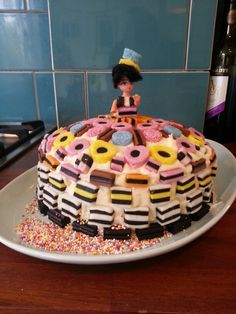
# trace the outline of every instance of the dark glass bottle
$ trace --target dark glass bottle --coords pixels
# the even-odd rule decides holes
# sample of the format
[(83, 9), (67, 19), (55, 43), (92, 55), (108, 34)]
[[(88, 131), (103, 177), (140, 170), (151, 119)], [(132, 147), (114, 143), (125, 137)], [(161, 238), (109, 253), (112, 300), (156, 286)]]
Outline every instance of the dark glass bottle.
[(231, 0), (229, 12), (227, 16), (227, 31), (222, 49), (213, 57), (212, 67), (209, 85), (209, 89), (207, 107), (204, 131), (205, 137), (216, 140), (220, 142), (224, 142), (236, 139), (236, 78), (235, 74), (236, 62), (236, 0)]

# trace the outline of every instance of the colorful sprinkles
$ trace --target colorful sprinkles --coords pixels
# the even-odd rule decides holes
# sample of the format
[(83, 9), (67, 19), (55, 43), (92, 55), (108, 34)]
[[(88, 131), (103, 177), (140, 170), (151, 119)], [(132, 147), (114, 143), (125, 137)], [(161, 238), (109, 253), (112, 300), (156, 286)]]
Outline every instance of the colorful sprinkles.
[(131, 239), (125, 240), (108, 239), (104, 240), (102, 235), (100, 235), (93, 237), (74, 231), (71, 224), (68, 225), (63, 229), (53, 223), (49, 222), (37, 217), (35, 214), (37, 210), (36, 200), (34, 199), (31, 203), (26, 205), (25, 210), (25, 214), (21, 223), (16, 226), (16, 232), (24, 245), (42, 250), (44, 251), (60, 253), (96, 255), (114, 255), (128, 253), (147, 248), (160, 243), (162, 239), (166, 237), (171, 237), (170, 233), (166, 232), (163, 238), (155, 238), (154, 239), (139, 241), (135, 234), (132, 235)]

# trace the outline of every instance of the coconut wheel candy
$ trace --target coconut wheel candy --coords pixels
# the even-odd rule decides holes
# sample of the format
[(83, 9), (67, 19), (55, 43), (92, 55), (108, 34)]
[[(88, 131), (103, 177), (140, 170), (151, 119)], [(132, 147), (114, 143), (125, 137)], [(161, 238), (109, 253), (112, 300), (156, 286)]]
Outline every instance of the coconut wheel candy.
[(62, 127), (51, 134), (46, 134), (38, 149), (39, 154), (37, 188), (37, 196), (38, 208), (42, 215), (47, 215), (50, 221), (62, 228), (70, 224), (75, 232), (86, 234), (92, 237), (100, 235), (107, 239), (128, 240), (134, 233), (141, 240), (162, 237), (166, 230), (174, 234), (187, 228), (195, 221), (199, 220), (210, 210), (215, 198), (214, 193), (214, 178), (216, 174), (217, 164), (215, 151), (200, 132), (191, 127), (186, 127), (180, 123), (139, 115), (135, 115), (131, 117), (115, 117), (111, 115), (98, 116), (100, 117), (80, 121), (66, 127)]

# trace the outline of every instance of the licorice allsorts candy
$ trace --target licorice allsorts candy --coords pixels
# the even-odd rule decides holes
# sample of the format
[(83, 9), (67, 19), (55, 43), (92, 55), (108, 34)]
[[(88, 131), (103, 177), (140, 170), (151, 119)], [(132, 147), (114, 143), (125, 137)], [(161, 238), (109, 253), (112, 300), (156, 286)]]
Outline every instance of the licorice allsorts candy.
[(145, 168), (149, 170), (151, 172), (156, 173), (158, 172), (161, 165), (160, 163), (156, 161), (151, 157), (150, 157), (145, 165)]
[(69, 131), (65, 132), (64, 132), (57, 136), (53, 144), (53, 145), (56, 150), (60, 147), (64, 147), (68, 145), (72, 142), (74, 138), (74, 134), (71, 132), (67, 132)]
[(125, 122), (116, 122), (118, 123), (114, 123), (111, 127), (111, 128), (116, 130), (117, 131), (127, 131), (132, 129), (132, 127), (129, 123)]
[(186, 205), (187, 211), (189, 214), (193, 213), (193, 214), (197, 212), (201, 209), (203, 200), (203, 195), (201, 190), (197, 189), (198, 190), (193, 191), (187, 195), (186, 200), (187, 201)]
[(169, 134), (172, 134), (174, 138), (179, 138), (182, 134), (182, 133), (179, 129), (175, 127), (170, 125), (165, 125), (167, 126), (164, 126), (163, 130)]
[(112, 239), (123, 240), (127, 240), (131, 238), (131, 236), (132, 232), (130, 228), (115, 229), (114, 227), (106, 227), (105, 226), (103, 235), (104, 239)]
[(110, 164), (110, 168), (115, 171), (120, 172), (122, 172), (124, 167), (125, 161), (124, 162), (124, 157), (120, 156), (117, 156), (113, 157)]
[(84, 125), (80, 128), (80, 129), (75, 132), (75, 136), (78, 137), (82, 136), (82, 135), (88, 131), (92, 126), (91, 124), (86, 124)]
[(158, 145), (152, 145), (150, 148), (150, 153), (151, 155), (154, 159), (162, 164), (172, 164), (176, 161), (177, 157), (177, 155), (176, 151), (166, 146), (160, 145), (156, 144)]
[(199, 173), (198, 174), (197, 176), (199, 184), (199, 187), (204, 188), (205, 188), (210, 185), (212, 184), (212, 173), (211, 168), (206, 168), (206, 169)]
[(92, 157), (85, 153), (82, 156), (81, 160), (79, 159), (76, 160), (75, 163), (77, 166), (77, 170), (78, 168), (79, 172), (84, 174), (88, 173), (89, 169), (92, 167), (93, 161)]
[(176, 221), (167, 225), (166, 224), (166, 229), (173, 234), (175, 234), (185, 229), (186, 229), (191, 226), (191, 220), (189, 216), (187, 215), (181, 214), (180, 218)]
[(136, 228), (136, 229), (149, 227), (148, 226), (149, 224), (149, 208), (144, 206), (140, 206), (140, 207), (129, 208), (125, 208), (124, 211), (124, 223), (126, 227)]
[(199, 172), (205, 169), (206, 167), (206, 160), (203, 158), (200, 159), (196, 161), (192, 161), (191, 163), (192, 167), (192, 173), (194, 173), (194, 174)]
[(111, 159), (116, 155), (116, 148), (112, 143), (100, 140), (97, 140), (91, 144), (90, 149), (90, 153), (94, 161), (98, 163), (105, 163), (112, 160)]
[(179, 137), (176, 141), (176, 142), (178, 149), (179, 150), (183, 150), (189, 153), (195, 153), (196, 151), (195, 145), (194, 145), (186, 139), (187, 140), (180, 138)]
[(115, 174), (107, 171), (104, 171), (95, 169), (91, 172), (90, 177), (90, 182), (98, 186), (103, 186), (110, 187), (114, 185), (115, 178)]
[(194, 221), (198, 221), (199, 220), (203, 217), (209, 212), (210, 206), (210, 205), (204, 202), (203, 201), (201, 209), (194, 213), (189, 214), (190, 218)]
[(56, 158), (60, 161), (61, 161), (66, 157), (67, 153), (67, 152), (63, 147), (59, 147), (56, 151), (55, 154)]
[(130, 205), (132, 202), (132, 189), (130, 188), (126, 188), (117, 186), (115, 186), (111, 188), (111, 201), (113, 204), (126, 205)]
[(73, 196), (68, 193), (64, 193), (61, 199), (60, 207), (59, 208), (61, 211), (63, 215), (68, 216), (71, 220), (72, 221), (76, 220), (79, 218), (81, 209), (81, 203), (79, 199), (74, 196)]
[(113, 221), (114, 215), (114, 209), (108, 206), (96, 205), (93, 206), (91, 206), (89, 210), (89, 215), (88, 224), (91, 225), (96, 225), (99, 227), (111, 226)]
[(54, 157), (48, 154), (45, 157), (43, 162), (49, 170), (54, 171), (57, 167), (59, 165), (59, 161)]
[(38, 200), (38, 210), (39, 210), (41, 214), (46, 215), (47, 215), (47, 214), (49, 210), (48, 206), (45, 204), (44, 204), (43, 200)]
[(96, 202), (97, 196), (98, 188), (96, 185), (89, 183), (85, 181), (79, 180), (74, 189), (74, 193), (73, 195), (81, 200), (89, 203)]
[(156, 214), (157, 222), (161, 224), (163, 226), (171, 223), (176, 221), (180, 219), (180, 205), (179, 201), (175, 200), (174, 200), (167, 203), (159, 204), (156, 207)]
[(126, 186), (129, 187), (142, 188), (147, 186), (148, 185), (149, 177), (148, 175), (145, 175), (137, 173), (131, 173), (126, 175)]
[(136, 229), (135, 231), (139, 241), (151, 239), (158, 237), (163, 237), (164, 235), (164, 227), (157, 223), (151, 223), (149, 227), (142, 229)]
[(49, 220), (50, 220), (62, 228), (63, 228), (68, 224), (70, 223), (70, 218), (63, 215), (59, 210), (55, 209), (50, 209), (48, 212), (48, 216)]
[(112, 139), (112, 134), (117, 131), (115, 131), (115, 130), (110, 127), (108, 128), (107, 128), (103, 131), (97, 136), (97, 139), (102, 140), (107, 142), (110, 141), (111, 137)]
[(47, 166), (43, 165), (45, 164), (40, 163), (38, 166), (38, 174), (41, 182), (45, 184), (49, 183), (48, 182), (49, 175), (50, 171)]
[(49, 184), (55, 189), (59, 191), (64, 191), (66, 188), (66, 184), (65, 186), (64, 180), (61, 174), (60, 173), (52, 172), (49, 175)]
[(154, 184), (156, 185), (151, 185), (149, 189), (150, 195), (150, 202), (154, 204), (159, 203), (167, 202), (170, 201), (171, 195), (171, 185), (169, 184)]
[(116, 131), (116, 132), (112, 134), (112, 143), (115, 145), (122, 146), (126, 146), (130, 144), (132, 142), (133, 138), (133, 137), (130, 131)]
[(62, 164), (61, 165), (60, 172), (62, 175), (62, 176), (75, 182), (77, 181), (80, 175), (80, 171), (71, 164), (69, 163), (64, 163)]
[(135, 129), (132, 130), (133, 136), (133, 141), (134, 145), (141, 145), (146, 146), (146, 141), (142, 133), (142, 131)]
[(87, 148), (90, 146), (90, 142), (88, 140), (81, 138), (75, 138), (77, 139), (73, 140), (67, 148), (68, 149), (66, 149), (69, 154), (73, 156), (78, 154), (82, 152)]
[(43, 190), (43, 203), (51, 209), (55, 209), (57, 207), (58, 201), (58, 197), (59, 191), (56, 191), (55, 189), (48, 185), (45, 185), (44, 189)]
[(192, 158), (190, 154), (189, 153), (184, 150), (186, 149), (180, 149), (177, 154), (177, 158), (182, 164), (186, 166), (187, 165), (191, 162)]
[(135, 168), (140, 167), (148, 160), (149, 154), (149, 153), (146, 147), (139, 145), (141, 146), (136, 146), (128, 147), (125, 149), (124, 154), (125, 160), (130, 167)]
[(176, 190), (177, 194), (181, 194), (182, 195), (188, 193), (194, 189), (195, 189), (196, 185), (196, 180), (194, 175), (189, 175), (177, 181), (177, 183)]
[(98, 233), (98, 227), (95, 225), (89, 225), (86, 223), (81, 223), (78, 221), (73, 221), (72, 225), (72, 229), (78, 232), (79, 232), (83, 233), (92, 237), (96, 236)]
[(160, 171), (160, 182), (163, 183), (170, 183), (178, 181), (182, 179), (184, 175), (184, 172), (182, 168), (175, 168), (173, 169)]

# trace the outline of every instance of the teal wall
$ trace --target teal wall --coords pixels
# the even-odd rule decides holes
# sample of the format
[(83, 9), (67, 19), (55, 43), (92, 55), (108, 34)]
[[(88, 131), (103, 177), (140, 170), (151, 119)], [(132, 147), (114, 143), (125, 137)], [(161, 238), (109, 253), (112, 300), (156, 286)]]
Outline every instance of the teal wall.
[(0, 0), (0, 121), (41, 119), (48, 123), (65, 125), (76, 120), (108, 112), (113, 99), (119, 92), (113, 88), (111, 78), (111, 69), (118, 61), (126, 47), (136, 50), (144, 56), (141, 63), (143, 80), (135, 85), (135, 91), (143, 97), (139, 113), (177, 120), (200, 129), (203, 127), (213, 40), (217, 0), (77, 0)]

